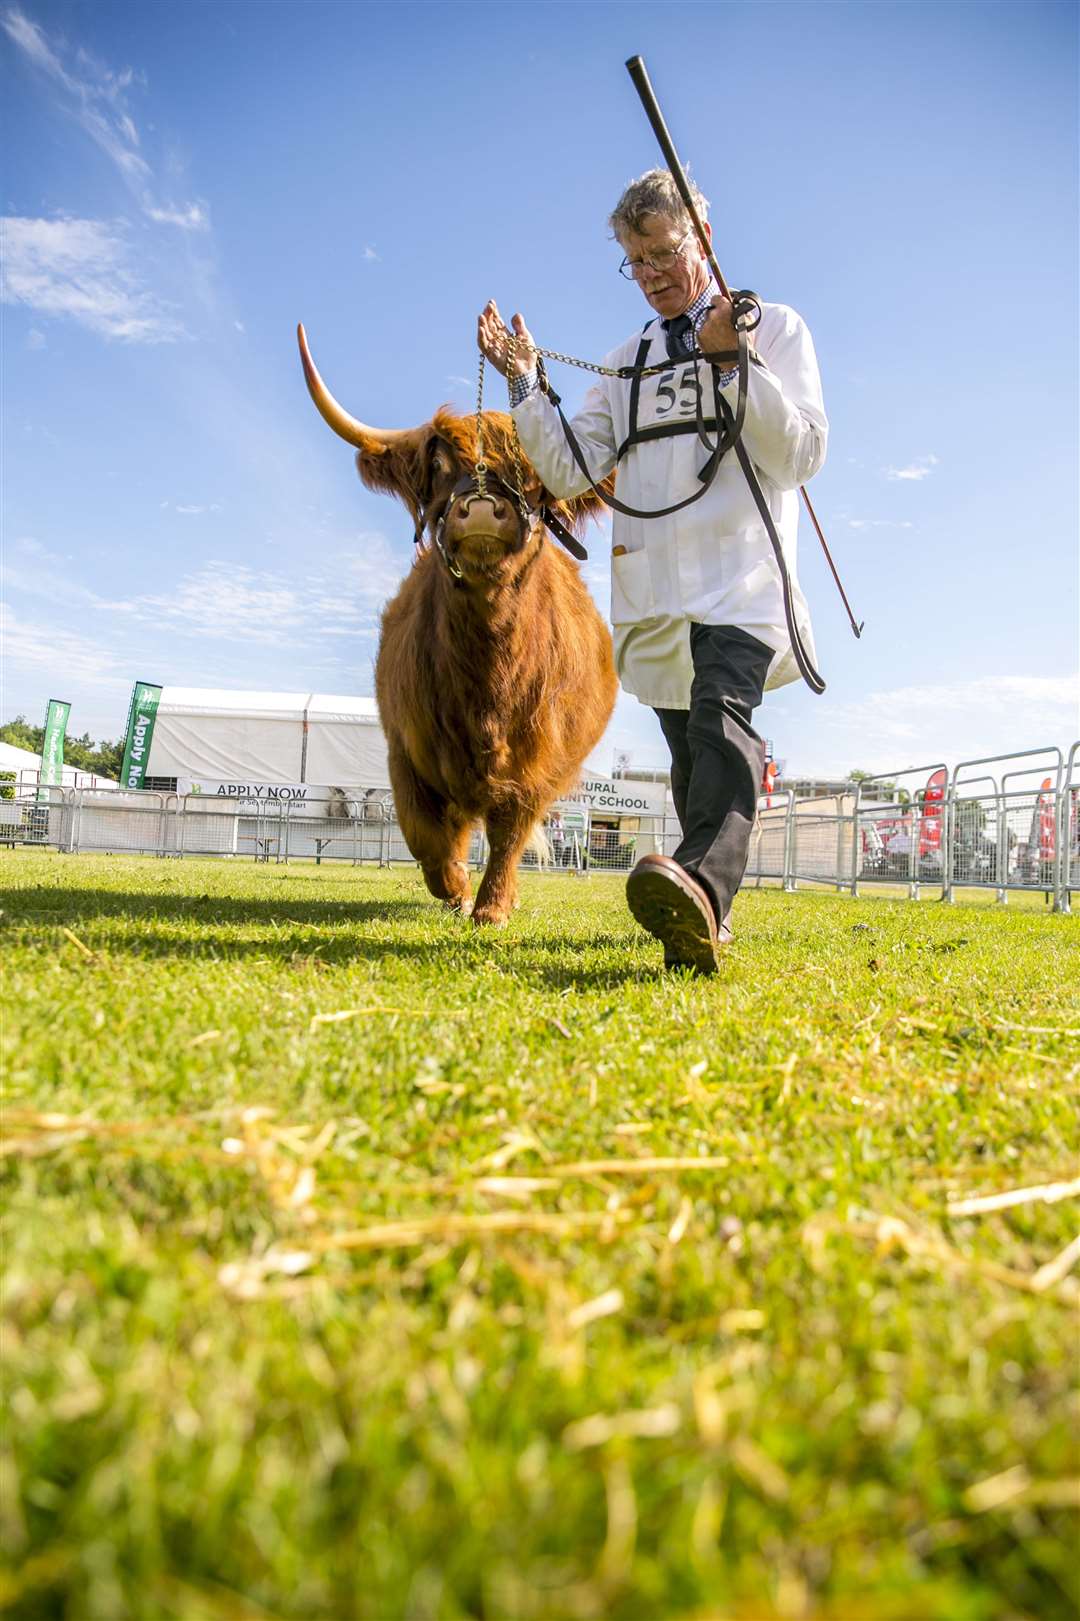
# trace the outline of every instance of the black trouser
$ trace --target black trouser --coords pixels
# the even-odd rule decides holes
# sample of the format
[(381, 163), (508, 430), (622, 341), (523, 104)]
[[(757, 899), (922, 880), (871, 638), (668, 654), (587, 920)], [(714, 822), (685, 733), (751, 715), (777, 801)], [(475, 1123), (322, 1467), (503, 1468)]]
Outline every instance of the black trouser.
[(748, 861), (749, 844), (764, 767), (764, 743), (750, 725), (753, 710), (760, 702), (773, 652), (749, 633), (731, 626), (694, 625), (690, 625), (690, 644), (694, 671), (689, 710), (656, 709), (672, 757), (671, 788), (683, 835), (673, 859), (696, 877), (713, 899), (719, 924), (725, 924)]

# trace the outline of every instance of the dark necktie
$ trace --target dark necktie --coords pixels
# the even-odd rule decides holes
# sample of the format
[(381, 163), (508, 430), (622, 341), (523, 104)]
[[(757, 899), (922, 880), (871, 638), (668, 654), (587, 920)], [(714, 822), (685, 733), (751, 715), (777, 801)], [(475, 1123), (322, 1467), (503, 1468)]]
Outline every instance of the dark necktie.
[(665, 323), (668, 358), (675, 360), (685, 357), (688, 351), (688, 340), (693, 330), (693, 322), (688, 315), (682, 314)]

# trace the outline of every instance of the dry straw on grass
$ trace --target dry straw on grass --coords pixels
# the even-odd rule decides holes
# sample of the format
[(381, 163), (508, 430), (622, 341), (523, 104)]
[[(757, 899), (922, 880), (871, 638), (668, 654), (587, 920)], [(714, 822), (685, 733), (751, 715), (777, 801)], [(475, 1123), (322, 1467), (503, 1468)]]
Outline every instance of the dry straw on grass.
[(957, 1200), (948, 1204), (946, 1213), (951, 1217), (976, 1215), (1036, 1202), (1051, 1203), (1080, 1196), (1080, 1177), (1070, 1181), (1061, 1181)]
[(1052, 1480), (1034, 1480), (1023, 1465), (1017, 1465), (974, 1484), (964, 1492), (964, 1507), (976, 1514), (1035, 1505), (1056, 1508), (1080, 1508), (1080, 1478), (1067, 1478)]
[(571, 1238), (586, 1230), (598, 1229), (602, 1239), (606, 1230), (624, 1225), (633, 1218), (628, 1211), (582, 1211), (567, 1213), (498, 1211), (484, 1214), (441, 1214), (430, 1217), (387, 1222), (345, 1232), (311, 1235), (307, 1242), (315, 1250), (359, 1250), (411, 1246), (431, 1239), (455, 1242), (468, 1238), (515, 1233), (532, 1233), (559, 1238)]
[(666, 1403), (655, 1408), (631, 1410), (612, 1414), (596, 1413), (568, 1425), (562, 1434), (563, 1445), (570, 1451), (579, 1451), (601, 1446), (616, 1439), (644, 1438), (649, 1439), (670, 1437), (679, 1431), (682, 1421), (681, 1411), (675, 1403)]
[(966, 1253), (950, 1245), (938, 1234), (919, 1231), (897, 1216), (882, 1216), (871, 1219), (855, 1219), (845, 1224), (834, 1218), (814, 1218), (804, 1226), (803, 1239), (810, 1252), (820, 1252), (827, 1234), (844, 1231), (873, 1242), (882, 1257), (897, 1249), (914, 1259), (940, 1265), (943, 1269), (957, 1273), (974, 1273), (1027, 1293), (1057, 1298), (1066, 1303), (1074, 1303), (1079, 1292), (1067, 1275), (1080, 1258), (1080, 1236), (1049, 1262), (1030, 1273), (981, 1257)]
[[(309, 1031), (313, 1031), (322, 1026), (344, 1022), (361, 1017), (379, 1015), (394, 1017), (419, 1018), (429, 1020), (433, 1017), (430, 1009), (412, 1009), (386, 1006), (377, 1004), (364, 1007), (345, 1009), (315, 1014), (309, 1022)], [(439, 1013), (440, 1018), (462, 1018), (466, 1016), (463, 1011), (442, 1009)]]

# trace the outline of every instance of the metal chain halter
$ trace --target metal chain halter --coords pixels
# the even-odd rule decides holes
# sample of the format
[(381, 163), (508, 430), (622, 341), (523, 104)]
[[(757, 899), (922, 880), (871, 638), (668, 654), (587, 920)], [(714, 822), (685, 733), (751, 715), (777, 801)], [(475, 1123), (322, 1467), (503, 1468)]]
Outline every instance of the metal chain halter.
[(479, 356), (478, 381), (476, 412), (476, 427), (477, 459), (475, 465), (475, 475), (478, 494), (485, 497), (487, 493), (486, 487), (487, 464), (484, 458), (483, 394), (484, 386), (485, 356), (481, 349)]
[[(487, 478), (489, 470), (484, 454), (484, 427), (483, 402), (485, 367), (485, 357), (482, 349), (479, 354), (476, 417), (477, 459), (475, 465), (475, 475), (478, 495), (487, 496)], [(524, 475), (523, 458), (515, 420), (511, 417), (511, 434), (513, 465), (514, 493), (523, 523), (527, 524), (530, 510), (524, 492)], [(508, 330), (506, 334), (507, 356), (507, 381), (508, 391), (516, 352), (517, 335)]]

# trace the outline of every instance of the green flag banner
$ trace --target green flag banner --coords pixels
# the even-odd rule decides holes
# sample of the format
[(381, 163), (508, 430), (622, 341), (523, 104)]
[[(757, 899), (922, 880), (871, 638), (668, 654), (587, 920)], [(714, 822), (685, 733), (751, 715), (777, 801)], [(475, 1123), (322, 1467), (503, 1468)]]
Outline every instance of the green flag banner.
[(126, 740), (120, 781), (124, 788), (141, 789), (144, 784), (158, 705), (163, 690), (160, 685), (137, 681), (134, 686), (129, 712)]
[(39, 787), (62, 786), (64, 742), (71, 704), (65, 701), (50, 699), (47, 706), (39, 776)]

